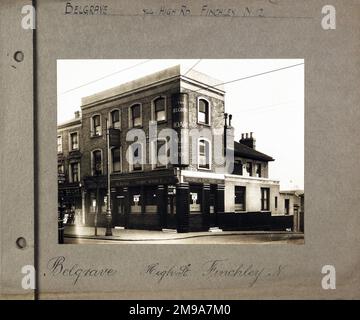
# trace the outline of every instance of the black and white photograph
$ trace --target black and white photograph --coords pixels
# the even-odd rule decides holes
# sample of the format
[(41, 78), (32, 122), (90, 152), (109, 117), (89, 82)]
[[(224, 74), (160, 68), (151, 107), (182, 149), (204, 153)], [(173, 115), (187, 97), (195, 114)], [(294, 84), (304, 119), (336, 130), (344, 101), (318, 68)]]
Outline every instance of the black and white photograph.
[[(207, 1), (149, 0), (0, 0), (0, 300), (92, 300), (90, 308), (76, 308), (83, 319), (86, 311), (108, 315), (111, 306), (94, 306), (102, 300), (124, 300), (112, 308), (118, 317), (172, 319), (184, 315), (204, 315), (227, 319), (240, 318), (245, 309), (237, 301), (244, 300), (251, 313), (272, 313), (265, 300), (354, 300), (360, 297), (359, 255), (360, 133), (359, 119), (360, 83), (360, 13), (358, 0), (211, 0)], [(306, 309), (294, 304), (289, 313), (280, 305), (275, 305), (275, 314), (304, 313)], [(56, 311), (69, 310), (64, 306), (56, 305)], [(258, 307), (249, 300), (262, 300)]]
[(57, 134), (58, 216), (59, 243), (72, 244), (116, 244), (139, 243), (180, 244), (266, 244), (271, 243), (304, 244), (304, 59), (211, 59), (77, 60), (57, 60)]

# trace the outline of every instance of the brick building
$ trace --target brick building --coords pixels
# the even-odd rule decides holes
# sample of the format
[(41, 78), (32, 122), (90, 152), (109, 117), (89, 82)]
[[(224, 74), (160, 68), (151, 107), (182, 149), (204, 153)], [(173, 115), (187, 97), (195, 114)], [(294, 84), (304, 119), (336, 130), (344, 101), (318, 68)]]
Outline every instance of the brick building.
[[(243, 134), (240, 142), (234, 142), (234, 129), (231, 125), (231, 116), (225, 113), (224, 99), (225, 93), (220, 81), (193, 70), (184, 74), (179, 65), (95, 94), (82, 99), (81, 114), (77, 113), (75, 119), (58, 127), (59, 172), (65, 172), (66, 181), (60, 184), (59, 190), (75, 190), (71, 203), (80, 213), (79, 221), (86, 225), (106, 225), (107, 193), (110, 189), (110, 204), (112, 216), (112, 226), (143, 229), (176, 229), (180, 232), (203, 230), (219, 226), (219, 218), (227, 212), (240, 214), (249, 212), (283, 214), (283, 209), (277, 205), (280, 197), (279, 182), (268, 179), (268, 164), (273, 158), (255, 150), (255, 139), (252, 133)], [(118, 142), (107, 149), (107, 128), (112, 128)], [(168, 151), (168, 145), (175, 141), (179, 147), (174, 151)], [(108, 184), (107, 174), (108, 162), (110, 170), (110, 188)], [(223, 161), (230, 154), (231, 165)], [(179, 135), (173, 137), (173, 131)]]

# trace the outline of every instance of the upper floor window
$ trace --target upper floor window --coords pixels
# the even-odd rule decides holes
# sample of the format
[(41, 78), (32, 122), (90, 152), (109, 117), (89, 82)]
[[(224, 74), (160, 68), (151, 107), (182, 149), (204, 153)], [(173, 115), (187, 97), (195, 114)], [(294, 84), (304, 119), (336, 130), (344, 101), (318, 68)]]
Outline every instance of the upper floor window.
[(95, 115), (91, 118), (91, 122), (92, 136), (100, 136), (102, 134), (101, 121), (101, 116), (99, 115)]
[(252, 176), (253, 175), (252, 172), (252, 162), (247, 162), (246, 165), (246, 171), (248, 176)]
[(112, 110), (110, 114), (110, 118), (111, 124), (110, 122), (111, 127), (116, 129), (120, 129), (120, 111), (118, 110)]
[(69, 173), (69, 178), (70, 182), (74, 182), (72, 183), (78, 182), (80, 181), (79, 166), (80, 166), (78, 162), (75, 162), (70, 164)]
[(78, 133), (76, 132), (72, 132), (74, 133), (70, 133), (70, 151), (73, 150), (75, 150), (79, 148)]
[(284, 203), (285, 211), (285, 215), (289, 215), (290, 213), (290, 200), (288, 199), (283, 200), (285, 201)]
[(58, 153), (62, 153), (62, 136), (60, 135), (58, 136), (57, 137), (57, 151)]
[(255, 167), (255, 171), (256, 177), (261, 177), (261, 164), (256, 164)]
[(269, 188), (268, 188), (261, 188), (261, 210), (264, 211), (268, 211), (269, 209), (270, 190)]
[(153, 103), (154, 120), (158, 122), (161, 121), (165, 121), (166, 119), (166, 108), (165, 99), (164, 97), (160, 97), (156, 99), (155, 99)]
[(243, 175), (243, 165), (241, 161), (239, 160), (235, 160), (234, 163), (233, 174), (239, 175)]
[(64, 165), (62, 164), (58, 164), (58, 173), (60, 174), (64, 174)]
[(130, 126), (132, 127), (141, 126), (142, 124), (141, 110), (141, 106), (140, 104), (136, 104), (130, 107)]
[(142, 146), (140, 143), (136, 143), (131, 146), (131, 161), (130, 166), (131, 171), (141, 171), (143, 168), (142, 163), (143, 165), (143, 153)]
[(103, 170), (102, 167), (103, 167), (102, 162), (102, 154), (101, 150), (96, 150), (92, 152), (92, 171), (93, 175), (97, 176), (98, 175), (102, 175)]
[(210, 169), (210, 161), (211, 163), (210, 154), (210, 143), (209, 141), (204, 139), (200, 139), (198, 143), (198, 168), (205, 169)]
[(164, 139), (160, 139), (155, 142), (156, 146), (156, 168), (163, 168), (167, 166), (168, 158), (167, 141)]
[(210, 108), (209, 103), (207, 100), (200, 98), (198, 101), (198, 122), (202, 124), (206, 124), (209, 125), (210, 123)]
[(121, 150), (118, 146), (118, 148), (113, 148), (111, 149), (112, 163), (112, 171), (115, 172), (120, 172), (121, 170)]

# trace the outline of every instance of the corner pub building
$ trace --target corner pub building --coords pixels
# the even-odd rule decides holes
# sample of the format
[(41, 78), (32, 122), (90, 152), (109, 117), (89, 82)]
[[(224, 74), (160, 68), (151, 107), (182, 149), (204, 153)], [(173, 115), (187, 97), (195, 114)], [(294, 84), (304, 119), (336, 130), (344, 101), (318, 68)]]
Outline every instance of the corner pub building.
[[(81, 113), (76, 111), (74, 119), (58, 126), (58, 173), (66, 179), (59, 180), (59, 192), (66, 194), (67, 204), (75, 210), (75, 223), (88, 226), (106, 226), (107, 193), (108, 187), (107, 168), (110, 167), (110, 203), (113, 227), (119, 227), (150, 230), (175, 229), (179, 232), (200, 231), (221, 227), (221, 221), (227, 215), (231, 216), (249, 213), (256, 213), (262, 215), (283, 214), (280, 202), (279, 182), (268, 179), (268, 163), (274, 159), (256, 150), (252, 133), (242, 134), (241, 140), (235, 143), (231, 119), (225, 112), (224, 99), (225, 93), (220, 81), (193, 70), (185, 74), (179, 65), (86, 97), (82, 98)], [(128, 162), (128, 158), (150, 157), (149, 150), (154, 150), (158, 158), (169, 156), (165, 148), (160, 148), (168, 142), (168, 138), (150, 139), (149, 123), (156, 123), (158, 132), (168, 128), (177, 130), (185, 128), (190, 129), (214, 129), (221, 133), (221, 138), (227, 149), (234, 151), (234, 168), (230, 174), (218, 170), (220, 166), (214, 160), (214, 144), (218, 142), (211, 136), (191, 135), (181, 137), (181, 147), (196, 145), (188, 150), (188, 159), (198, 158), (197, 164), (182, 158), (183, 150), (179, 150), (179, 165), (164, 164), (159, 161), (151, 163)], [(135, 143), (126, 138), (130, 129), (142, 129), (145, 133), (145, 143)], [(117, 142), (108, 148), (107, 141), (107, 128), (114, 129)]]

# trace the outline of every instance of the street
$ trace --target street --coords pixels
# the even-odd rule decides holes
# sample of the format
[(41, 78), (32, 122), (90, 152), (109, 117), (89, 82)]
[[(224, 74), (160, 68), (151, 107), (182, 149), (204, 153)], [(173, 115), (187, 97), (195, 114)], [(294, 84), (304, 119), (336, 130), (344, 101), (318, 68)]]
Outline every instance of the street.
[(97, 238), (93, 237), (65, 237), (65, 243), (68, 244), (138, 244), (298, 244), (304, 244), (304, 238), (300, 235), (294, 236), (290, 234), (235, 234), (219, 233), (221, 234), (202, 235), (196, 236), (188, 236), (175, 238), (163, 239), (150, 239), (146, 240), (136, 239), (129, 240), (125, 239), (114, 239), (114, 238), (107, 240), (102, 237)]

